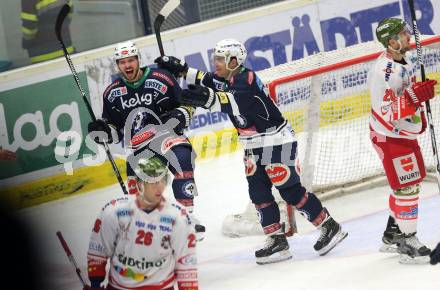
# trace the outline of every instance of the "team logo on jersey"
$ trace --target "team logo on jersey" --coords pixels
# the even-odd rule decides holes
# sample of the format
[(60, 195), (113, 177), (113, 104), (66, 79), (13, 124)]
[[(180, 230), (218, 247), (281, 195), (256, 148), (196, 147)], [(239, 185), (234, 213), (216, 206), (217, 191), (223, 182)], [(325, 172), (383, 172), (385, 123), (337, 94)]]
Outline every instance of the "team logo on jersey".
[(112, 102), (118, 97), (120, 97), (127, 94), (127, 87), (125, 86), (121, 87), (119, 87), (111, 90), (109, 94), (108, 100), (111, 102)]
[(265, 168), (266, 172), (271, 181), (273, 185), (278, 186), (283, 185), (289, 178), (291, 173), (289, 167), (281, 163), (275, 163), (265, 166)]
[(257, 166), (255, 161), (254, 158), (247, 156), (244, 157), (245, 171), (245, 175), (248, 176), (252, 176), (256, 172)]
[(144, 86), (146, 88), (150, 88), (155, 90), (162, 94), (164, 94), (167, 92), (168, 88), (168, 86), (159, 81), (154, 79), (149, 79), (151, 80), (146, 80)]
[(385, 69), (383, 70), (385, 73), (385, 81), (388, 81), (390, 77), (390, 74), (394, 72), (392, 69), (392, 62), (388, 62)]
[(187, 181), (187, 182), (183, 184), (182, 188), (182, 192), (185, 196), (189, 197), (193, 197), (196, 189), (195, 185), (193, 181)]
[(394, 167), (396, 171), (399, 182), (401, 185), (420, 179), (421, 175), (420, 171), (418, 166), (416, 157), (414, 153), (412, 153), (407, 155), (395, 158), (393, 160)]

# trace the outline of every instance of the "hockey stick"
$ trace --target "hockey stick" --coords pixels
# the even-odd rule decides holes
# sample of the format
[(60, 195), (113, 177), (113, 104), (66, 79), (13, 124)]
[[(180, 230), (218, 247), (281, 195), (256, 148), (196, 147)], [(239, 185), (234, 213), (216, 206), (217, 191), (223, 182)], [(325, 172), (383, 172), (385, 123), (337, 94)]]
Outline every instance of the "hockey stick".
[(154, 24), (154, 28), (157, 41), (159, 47), (160, 55), (163, 56), (165, 55), (164, 52), (161, 36), (160, 32), (160, 28), (165, 19), (169, 16), (169, 14), (177, 8), (180, 4), (180, 0), (169, 0), (163, 7), (155, 19)]
[(71, 252), (69, 248), (60, 231), (57, 231), (56, 234), (65, 252), (69, 259), (69, 260), (74, 267), (77, 274), (84, 288), (87, 284), (86, 283), (86, 280), (83, 278), (82, 273), (79, 268), (74, 257)]
[[(91, 117), (92, 121), (96, 121), (96, 118), (91, 106), (84, 91), (82, 87), (77, 73), (64, 43), (61, 33), (62, 25), (65, 19), (69, 13), (71, 8), (67, 3), (61, 9), (57, 17), (56, 21), (55, 30), (56, 36), (59, 41), (64, 53), (65, 58), (68, 64), (71, 71), (76, 84), (80, 92), (87, 109)], [(111, 154), (108, 144), (105, 141), (103, 144), (108, 158), (111, 164), (124, 194), (127, 195), (128, 193), (123, 181), (121, 175)]]
[[(420, 33), (418, 29), (415, 11), (414, 2), (413, 0), (408, 0), (408, 2), (411, 14), (413, 30), (414, 32), (416, 45), (417, 55), (417, 60), (420, 65), (422, 82), (426, 80), (424, 65), (422, 59), (422, 50), (420, 40)], [(439, 190), (440, 194), (440, 164), (438, 154), (438, 150), (436, 140), (431, 110), (430, 101), (428, 100), (425, 102), (426, 106), (426, 110), (428, 118), (428, 124), (430, 131), (431, 141), (434, 159), (436, 162), (437, 183)]]

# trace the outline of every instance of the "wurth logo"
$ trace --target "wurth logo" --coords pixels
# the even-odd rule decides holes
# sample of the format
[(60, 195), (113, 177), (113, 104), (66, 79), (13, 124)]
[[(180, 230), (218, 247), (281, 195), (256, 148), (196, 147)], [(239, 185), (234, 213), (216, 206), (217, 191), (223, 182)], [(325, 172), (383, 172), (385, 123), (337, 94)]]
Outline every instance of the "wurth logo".
[(403, 169), (408, 172), (412, 171), (414, 169), (413, 162), (411, 157), (407, 158), (405, 158), (400, 160), (400, 162), (402, 166)]
[(418, 180), (421, 176), (421, 174), (418, 166), (416, 157), (414, 153), (413, 153), (399, 157), (393, 159), (393, 163), (397, 176), (401, 185)]

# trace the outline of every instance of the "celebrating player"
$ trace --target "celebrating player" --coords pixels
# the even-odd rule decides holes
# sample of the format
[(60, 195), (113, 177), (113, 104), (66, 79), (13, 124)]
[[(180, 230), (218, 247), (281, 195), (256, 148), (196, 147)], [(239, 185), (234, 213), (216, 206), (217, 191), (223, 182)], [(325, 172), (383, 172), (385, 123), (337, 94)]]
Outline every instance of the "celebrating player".
[(168, 180), (167, 166), (157, 156), (149, 159), (140, 159), (138, 167), (135, 171), (137, 175), (136, 185), (138, 189), (135, 199), (127, 196), (113, 200), (105, 205), (96, 220), (92, 232), (87, 255), (88, 265), (88, 274), (91, 284), (84, 289), (105, 289), (101, 285), (106, 276), (106, 263), (110, 259), (107, 290), (120, 289), (128, 289), (151, 290), (157, 289), (172, 290), (176, 281), (179, 290), (198, 290), (196, 247), (196, 238), (193, 225), (184, 208), (168, 201), (162, 196)]
[[(193, 210), (193, 199), (197, 191), (194, 179), (194, 163), (195, 155), (189, 141), (182, 131), (188, 126), (194, 109), (190, 107), (180, 105), (177, 98), (181, 90), (174, 77), (167, 70), (145, 67), (141, 68), (139, 51), (133, 42), (129, 41), (116, 45), (114, 58), (121, 76), (106, 88), (103, 97), (103, 109), (102, 118), (90, 123), (88, 127), (90, 133), (93, 134), (95, 142), (117, 143), (123, 138), (137, 149), (137, 153), (146, 150), (151, 150), (170, 165), (170, 169), (174, 176), (172, 187), (176, 200), (186, 207), (191, 214)], [(128, 190), (130, 194), (137, 194), (136, 177), (129, 162), (127, 162), (127, 178)], [(158, 128), (165, 128), (166, 134), (161, 134), (161, 138), (157, 139)], [(198, 231), (204, 231), (203, 226), (197, 225)], [(167, 124), (173, 124), (171, 129)]]
[(245, 146), (245, 164), (250, 198), (259, 212), (261, 224), (267, 237), (267, 242), (263, 248), (255, 252), (257, 264), (273, 263), (291, 258), (288, 242), (280, 222), (280, 212), (271, 191), (273, 185), (277, 188), (284, 200), (288, 203), (295, 206), (314, 225), (321, 229), (321, 234), (313, 249), (323, 256), (339, 243), (347, 234), (341, 231), (341, 227), (329, 214), (315, 194), (306, 191), (300, 182), (300, 178), (295, 169), (294, 162), (297, 144), (292, 129), (275, 104), (265, 92), (261, 81), (254, 72), (244, 67), (247, 52), (243, 44), (233, 39), (226, 39), (221, 41), (215, 46), (214, 55), (215, 73), (208, 73), (189, 68), (187, 64), (174, 57), (161, 57), (155, 60), (160, 67), (168, 69), (177, 76), (184, 76), (190, 88), (181, 91), (181, 103), (227, 113), (230, 119), (239, 132), (239, 138)]
[(410, 49), (410, 32), (403, 20), (395, 18), (387, 18), (380, 22), (376, 30), (376, 36), (386, 49), (378, 59), (372, 69), (369, 76), (371, 93), (372, 113), (370, 120), (371, 140), (383, 164), (388, 181), (392, 190), (389, 198), (390, 216), (382, 239), (384, 244), (380, 250), (386, 252), (398, 252), (402, 254), (400, 262), (405, 263), (429, 262), (430, 249), (421, 243), (416, 236), (417, 226), (420, 184), (426, 174), (423, 158), (416, 138), (425, 131), (426, 123), (423, 103), (434, 97), (434, 90), (435, 80), (429, 80), (422, 82), (416, 82), (417, 60), (415, 55), (405, 56)]

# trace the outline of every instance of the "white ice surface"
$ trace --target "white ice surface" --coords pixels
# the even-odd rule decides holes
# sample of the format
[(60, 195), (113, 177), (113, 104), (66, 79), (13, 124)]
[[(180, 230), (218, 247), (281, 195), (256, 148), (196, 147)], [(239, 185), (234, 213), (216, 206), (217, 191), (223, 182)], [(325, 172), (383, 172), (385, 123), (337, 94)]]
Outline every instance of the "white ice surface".
[[(259, 236), (234, 239), (222, 236), (220, 230), (222, 221), (225, 215), (243, 211), (248, 201), (247, 186), (245, 179), (241, 153), (235, 153), (214, 160), (197, 163), (195, 178), (199, 189), (199, 195), (196, 199), (196, 215), (207, 228), (205, 240), (198, 244), (199, 274), (200, 289), (221, 290), (250, 289), (255, 290), (260, 289), (331, 290), (385, 289), (440, 290), (440, 266), (422, 265), (400, 265), (396, 254), (384, 254), (378, 252), (381, 238), (387, 220), (388, 196), (389, 191), (387, 187), (375, 188), (324, 202), (330, 212), (349, 234), (346, 240), (324, 257), (319, 257), (313, 249), (313, 245), (318, 236), (318, 232), (298, 214), (297, 219), (300, 233), (288, 239), (294, 259), (261, 267), (254, 262), (253, 252), (264, 243), (264, 236)], [(81, 289), (81, 285), (55, 234), (57, 230), (61, 230), (85, 276), (86, 274), (86, 254), (90, 232), (95, 219), (102, 206), (110, 200), (122, 194), (118, 185), (108, 187), (20, 211), (21, 217), (34, 228), (38, 237), (34, 245), (44, 256), (43, 268), (47, 279), (58, 289)], [(419, 236), (421, 241), (433, 248), (440, 239), (440, 196), (436, 185), (431, 183), (423, 183), (419, 215)], [(169, 187), (166, 195), (172, 197)]]

